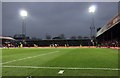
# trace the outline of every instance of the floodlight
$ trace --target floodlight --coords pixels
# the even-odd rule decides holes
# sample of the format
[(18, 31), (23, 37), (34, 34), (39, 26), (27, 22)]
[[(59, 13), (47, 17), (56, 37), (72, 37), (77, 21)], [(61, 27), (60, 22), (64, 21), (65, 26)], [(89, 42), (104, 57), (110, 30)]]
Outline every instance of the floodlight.
[(90, 8), (89, 6), (89, 11), (90, 13), (94, 13), (96, 9), (96, 8), (93, 4)]
[(21, 10), (20, 12), (20, 16), (25, 17), (27, 16), (27, 11), (25, 10)]

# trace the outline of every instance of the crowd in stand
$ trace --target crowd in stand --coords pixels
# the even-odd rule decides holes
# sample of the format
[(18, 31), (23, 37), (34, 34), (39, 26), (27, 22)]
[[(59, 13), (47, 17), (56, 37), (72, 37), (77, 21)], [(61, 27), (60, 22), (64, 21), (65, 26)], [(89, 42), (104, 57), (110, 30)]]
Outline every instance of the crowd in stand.
[(109, 47), (107, 48), (114, 47), (120, 47), (119, 45), (119, 41), (117, 40), (112, 40), (108, 41), (105, 41), (101, 42), (100, 46), (103, 47)]

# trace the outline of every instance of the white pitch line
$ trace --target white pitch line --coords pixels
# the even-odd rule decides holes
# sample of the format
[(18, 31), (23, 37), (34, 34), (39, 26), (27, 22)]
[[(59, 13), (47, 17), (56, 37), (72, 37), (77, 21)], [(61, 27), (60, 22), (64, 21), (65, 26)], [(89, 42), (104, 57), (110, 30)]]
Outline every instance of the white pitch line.
[(36, 57), (43, 56), (49, 54), (56, 53), (60, 51), (53, 51), (55, 52), (51, 52), (42, 54), (35, 56), (27, 57), (15, 60), (9, 61), (2, 63), (3, 64), (7, 64), (13, 62), (19, 61), (27, 59), (35, 58)]
[(25, 68), (38, 69), (58, 69), (71, 70), (111, 70), (116, 71), (120, 70), (120, 69), (116, 68), (86, 68), (72, 67), (45, 67), (31, 66), (1, 66), (4, 68)]

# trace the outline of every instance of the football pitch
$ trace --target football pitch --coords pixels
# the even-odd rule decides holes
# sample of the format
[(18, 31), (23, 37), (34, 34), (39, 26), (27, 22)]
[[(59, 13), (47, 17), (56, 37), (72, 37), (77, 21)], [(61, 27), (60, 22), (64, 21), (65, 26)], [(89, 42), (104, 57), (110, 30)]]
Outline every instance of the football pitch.
[(5, 76), (118, 76), (118, 50), (98, 48), (15, 48), (17, 49), (10, 48), (12, 49), (2, 49), (2, 75)]

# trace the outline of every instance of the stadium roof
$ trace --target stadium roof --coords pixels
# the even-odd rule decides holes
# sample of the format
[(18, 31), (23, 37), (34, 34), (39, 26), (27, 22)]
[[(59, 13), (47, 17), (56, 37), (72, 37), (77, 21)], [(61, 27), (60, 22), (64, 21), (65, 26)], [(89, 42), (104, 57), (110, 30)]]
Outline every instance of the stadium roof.
[(97, 32), (96, 37), (100, 36), (102, 34), (111, 28), (115, 26), (116, 26), (116, 23), (117, 25), (120, 21), (120, 13), (117, 15), (104, 26)]
[(14, 38), (10, 37), (4, 37), (0, 36), (0, 39), (4, 39), (11, 40), (16, 40)]

